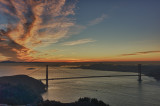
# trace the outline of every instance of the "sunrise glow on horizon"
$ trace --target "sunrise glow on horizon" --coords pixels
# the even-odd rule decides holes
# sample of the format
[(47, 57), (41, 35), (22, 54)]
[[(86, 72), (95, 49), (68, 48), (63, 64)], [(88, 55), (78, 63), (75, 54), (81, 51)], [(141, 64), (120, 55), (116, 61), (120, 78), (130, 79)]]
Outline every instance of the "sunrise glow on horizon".
[(160, 13), (159, 15), (160, 7), (160, 1), (158, 0), (116, 0), (0, 0), (0, 61), (8, 61), (6, 60), (21, 62), (79, 62), (114, 61), (160, 61)]

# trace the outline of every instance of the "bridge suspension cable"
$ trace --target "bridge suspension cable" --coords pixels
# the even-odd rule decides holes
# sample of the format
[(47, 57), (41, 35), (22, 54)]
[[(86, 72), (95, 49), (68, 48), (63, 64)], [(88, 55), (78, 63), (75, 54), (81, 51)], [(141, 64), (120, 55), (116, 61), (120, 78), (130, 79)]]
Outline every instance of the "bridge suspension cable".
[(56, 69), (60, 71), (62, 71), (66, 73), (68, 73), (74, 75), (84, 76), (87, 77), (89, 75), (84, 75), (76, 73), (70, 72), (60, 69), (53, 67)]
[(43, 68), (41, 67), (39, 68), (36, 70), (35, 70), (32, 72), (26, 75), (30, 75), (41, 70)]

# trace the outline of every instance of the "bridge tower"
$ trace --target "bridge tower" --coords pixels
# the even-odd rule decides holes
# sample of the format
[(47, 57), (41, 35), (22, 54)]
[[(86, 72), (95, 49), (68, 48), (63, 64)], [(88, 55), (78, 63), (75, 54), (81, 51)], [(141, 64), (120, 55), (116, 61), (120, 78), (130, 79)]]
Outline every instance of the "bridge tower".
[(138, 81), (141, 82), (142, 81), (141, 74), (141, 64), (138, 64)]
[(46, 65), (46, 89), (48, 89), (48, 65)]

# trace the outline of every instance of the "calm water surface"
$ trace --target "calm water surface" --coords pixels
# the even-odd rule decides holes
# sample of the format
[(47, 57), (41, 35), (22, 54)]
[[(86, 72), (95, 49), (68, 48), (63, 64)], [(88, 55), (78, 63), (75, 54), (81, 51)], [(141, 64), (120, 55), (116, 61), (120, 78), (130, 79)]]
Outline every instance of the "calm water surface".
[[(83, 97), (87, 97), (96, 98), (100, 100), (102, 100), (106, 103), (110, 104), (112, 106), (160, 106), (159, 98), (160, 96), (160, 82), (155, 81), (154, 79), (146, 76), (143, 76), (143, 80), (142, 84), (137, 82), (137, 77), (135, 76), (131, 76), (133, 77), (119, 77), (97, 78), (93, 78), (77, 79), (55, 80), (49, 81), (49, 88), (48, 92), (47, 92), (42, 95), (44, 99), (54, 100), (64, 102), (72, 102), (77, 100), (78, 98)], [(76, 69), (71, 69), (63, 67), (49, 67), (49, 78), (54, 78), (73, 77), (103, 75), (134, 75), (137, 73), (123, 72), (101, 71), (92, 70)], [(13, 64), (0, 64), (0, 76), (7, 76), (20, 74), (24, 74), (29, 75), (37, 79), (41, 79), (45, 78), (45, 66), (38, 65), (20, 64), (15, 63)], [(31, 68), (33, 69), (28, 69)]]

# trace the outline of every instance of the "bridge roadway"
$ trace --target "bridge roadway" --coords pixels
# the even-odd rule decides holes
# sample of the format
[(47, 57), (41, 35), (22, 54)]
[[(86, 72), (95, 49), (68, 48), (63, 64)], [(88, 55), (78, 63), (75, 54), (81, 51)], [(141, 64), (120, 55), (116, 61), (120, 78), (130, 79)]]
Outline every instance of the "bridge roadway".
[[(137, 75), (105, 75), (103, 76), (90, 76), (76, 77), (71, 77), (57, 78), (49, 78), (48, 80), (58, 80), (71, 79), (75, 79), (88, 78), (94, 78), (107, 77), (121, 77), (134, 76), (139, 76)], [(45, 80), (47, 79), (38, 79), (41, 80)], [(142, 76), (144, 76), (143, 74)]]

